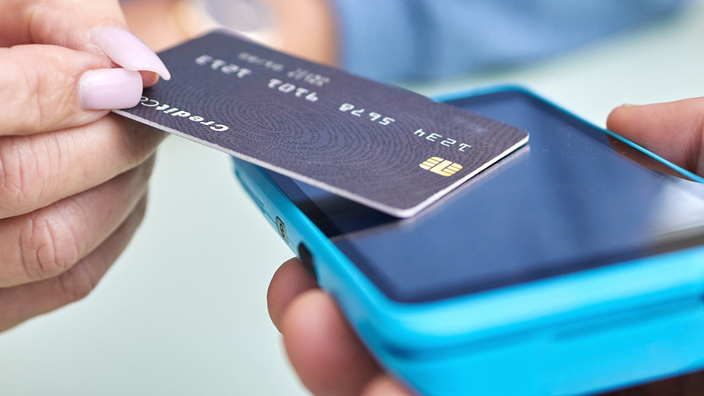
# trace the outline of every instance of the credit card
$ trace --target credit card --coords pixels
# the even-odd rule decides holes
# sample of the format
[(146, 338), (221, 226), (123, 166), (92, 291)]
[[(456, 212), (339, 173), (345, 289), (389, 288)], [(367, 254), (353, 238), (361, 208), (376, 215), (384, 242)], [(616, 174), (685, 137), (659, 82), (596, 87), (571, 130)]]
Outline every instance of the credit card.
[(163, 52), (160, 56), (172, 74), (172, 79), (146, 89), (139, 104), (132, 109), (115, 111), (121, 115), (186, 138), (397, 217), (411, 217), (464, 182), (526, 143), (529, 139), (527, 131), (448, 105), (434, 102), (427, 97), (396, 87), (375, 82), (338, 69), (310, 62), (269, 49), (225, 31), (216, 31)]

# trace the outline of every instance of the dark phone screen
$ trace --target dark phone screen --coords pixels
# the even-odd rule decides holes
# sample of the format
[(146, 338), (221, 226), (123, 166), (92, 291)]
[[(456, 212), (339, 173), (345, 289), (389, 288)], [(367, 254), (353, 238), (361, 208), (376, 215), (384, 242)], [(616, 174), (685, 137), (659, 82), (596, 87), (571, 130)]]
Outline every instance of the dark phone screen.
[(611, 148), (607, 135), (542, 101), (522, 92), (507, 91), (455, 100), (447, 103), (526, 129), (531, 134), (528, 146), (486, 170), (449, 196), (412, 219), (400, 220), (272, 172), (268, 173), (287, 195), (389, 298), (401, 302), (427, 302), (569, 273), (704, 244), (704, 185), (647, 169)]

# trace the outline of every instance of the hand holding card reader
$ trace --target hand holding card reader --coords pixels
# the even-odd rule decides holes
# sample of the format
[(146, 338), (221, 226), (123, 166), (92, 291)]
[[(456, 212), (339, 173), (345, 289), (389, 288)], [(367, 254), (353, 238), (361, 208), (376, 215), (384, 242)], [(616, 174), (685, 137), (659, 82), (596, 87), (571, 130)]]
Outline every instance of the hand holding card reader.
[(662, 166), (694, 182), (652, 171), (627, 158), (650, 154), (624, 141), (618, 153), (609, 144), (615, 137), (520, 89), (504, 89), (445, 97), (444, 104), (401, 90), (297, 59), (223, 33), (213, 33), (160, 54), (174, 77), (147, 89), (138, 107), (116, 113), (235, 155), (237, 177), (277, 231), (326, 291), (334, 296), (357, 333), (384, 366), (418, 392), (428, 395), (568, 395), (598, 392), (704, 368), (704, 195), (702, 179), (651, 155)]
[[(704, 187), (701, 179), (628, 143), (618, 146), (624, 157), (611, 147), (616, 138), (520, 88), (500, 88), (442, 98), (446, 103), (523, 128), (531, 133), (531, 145), (499, 162), (446, 198), (412, 218), (401, 220), (286, 177), (236, 160), (237, 175), (274, 219), (278, 215), (287, 226), (289, 247), (316, 272), (320, 285), (334, 296), (362, 339), (386, 368), (423, 395), (576, 395), (602, 392), (704, 368)], [(629, 158), (647, 157), (681, 177), (654, 172)]]

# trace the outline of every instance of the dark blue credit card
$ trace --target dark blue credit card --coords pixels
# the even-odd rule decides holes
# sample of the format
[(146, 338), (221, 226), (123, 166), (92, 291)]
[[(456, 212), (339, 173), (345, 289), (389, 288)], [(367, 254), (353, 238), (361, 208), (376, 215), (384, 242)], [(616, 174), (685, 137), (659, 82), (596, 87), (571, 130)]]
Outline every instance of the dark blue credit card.
[(296, 58), (259, 45), (224, 31), (217, 31), (162, 52), (160, 56), (171, 72), (173, 78), (146, 89), (139, 105), (117, 113), (162, 130), (179, 135), (397, 217), (410, 217), (528, 141), (528, 132), (455, 107), (435, 102), (419, 94), (352, 75), (341, 70)]

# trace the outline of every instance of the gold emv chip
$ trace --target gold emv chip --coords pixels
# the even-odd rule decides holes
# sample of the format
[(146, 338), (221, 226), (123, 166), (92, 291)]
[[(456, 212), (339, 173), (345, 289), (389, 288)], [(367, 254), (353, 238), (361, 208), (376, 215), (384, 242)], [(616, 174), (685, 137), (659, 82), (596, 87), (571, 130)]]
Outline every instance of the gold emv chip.
[(451, 176), (455, 174), (463, 168), (462, 166), (458, 164), (448, 160), (438, 157), (433, 157), (420, 164), (421, 168), (429, 171), (446, 177)]

